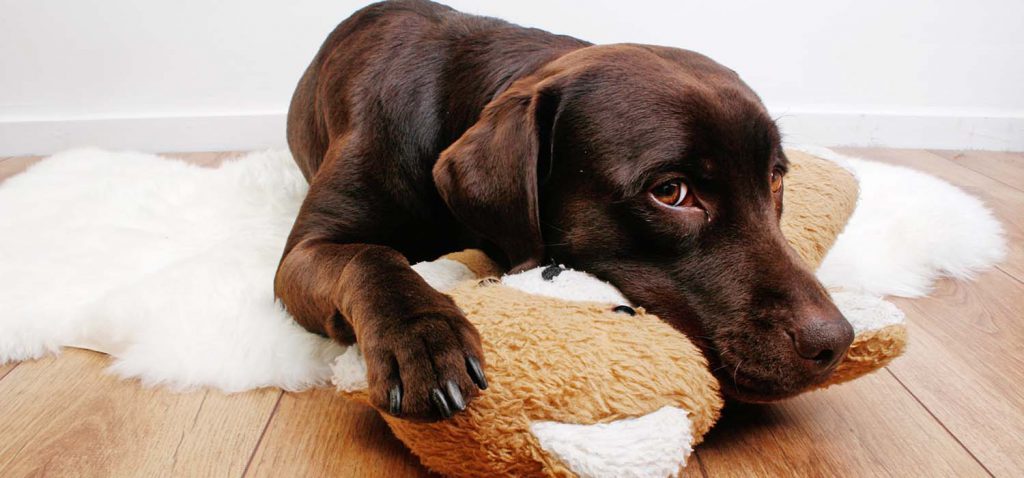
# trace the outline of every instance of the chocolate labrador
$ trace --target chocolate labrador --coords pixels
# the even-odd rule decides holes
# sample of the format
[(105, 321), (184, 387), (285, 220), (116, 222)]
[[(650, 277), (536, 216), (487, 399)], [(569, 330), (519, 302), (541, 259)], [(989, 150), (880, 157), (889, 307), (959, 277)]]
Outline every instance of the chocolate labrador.
[(749, 402), (784, 398), (827, 378), (852, 340), (852, 329), (821, 286), (785, 242), (779, 227), (787, 163), (777, 128), (756, 94), (732, 71), (699, 54), (676, 48), (630, 44), (596, 46), (580, 40), (459, 12), (425, 0), (374, 3), (353, 14), (330, 34), (299, 82), (288, 113), (288, 144), (310, 187), (286, 245), (274, 284), (277, 296), (301, 326), (345, 344), (358, 342), (366, 360), (372, 402), (394, 415), (423, 421), (450, 417), (487, 385), (478, 333), (449, 297), (434, 290), (410, 268), (410, 263), (471, 247), (485, 247), (515, 272), (556, 262), (593, 273), (617, 286), (628, 298), (669, 322), (701, 345), (728, 396)]

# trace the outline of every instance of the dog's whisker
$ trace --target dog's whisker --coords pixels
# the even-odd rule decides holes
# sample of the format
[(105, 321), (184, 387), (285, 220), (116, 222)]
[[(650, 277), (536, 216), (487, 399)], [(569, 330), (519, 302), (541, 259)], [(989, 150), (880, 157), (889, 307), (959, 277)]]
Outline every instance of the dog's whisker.
[(713, 350), (713, 351), (721, 353), (721, 350), (711, 345), (710, 346), (711, 337), (707, 336), (701, 336), (695, 335), (690, 337), (693, 339), (703, 339), (707, 342), (703, 342), (701, 346), (706, 349)]
[(550, 223), (543, 221), (541, 221), (542, 224), (546, 226), (554, 229), (564, 233), (568, 233), (569, 232), (556, 226)]

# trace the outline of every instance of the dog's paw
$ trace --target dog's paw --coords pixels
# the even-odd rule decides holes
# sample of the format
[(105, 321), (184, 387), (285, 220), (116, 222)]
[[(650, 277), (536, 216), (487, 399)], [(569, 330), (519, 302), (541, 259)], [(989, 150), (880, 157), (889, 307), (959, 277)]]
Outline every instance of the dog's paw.
[(475, 328), (459, 312), (425, 314), (393, 323), (391, 327), (377, 330), (362, 340), (361, 346), (366, 362), (370, 401), (375, 407), (393, 416), (420, 421), (434, 421), (448, 418), (465, 409), (471, 399), (488, 386), (483, 370), (483, 359), (479, 336)]

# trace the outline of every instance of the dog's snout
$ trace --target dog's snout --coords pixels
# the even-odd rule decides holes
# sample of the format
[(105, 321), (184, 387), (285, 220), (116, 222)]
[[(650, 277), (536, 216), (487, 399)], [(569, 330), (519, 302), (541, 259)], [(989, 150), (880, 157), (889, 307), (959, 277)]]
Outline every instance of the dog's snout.
[(828, 369), (843, 357), (852, 342), (854, 336), (852, 327), (846, 319), (837, 311), (833, 313), (812, 314), (802, 319), (789, 333), (796, 351), (799, 356), (811, 362), (815, 368)]

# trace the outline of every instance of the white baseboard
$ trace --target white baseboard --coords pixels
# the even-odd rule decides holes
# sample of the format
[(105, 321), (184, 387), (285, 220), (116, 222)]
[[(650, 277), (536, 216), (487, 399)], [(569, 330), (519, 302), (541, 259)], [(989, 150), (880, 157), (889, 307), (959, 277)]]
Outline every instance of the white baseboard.
[(49, 154), (74, 147), (93, 146), (108, 149), (123, 149), (150, 152), (181, 152), (249, 150), (286, 147), (285, 131), (286, 113), (257, 114), (111, 118), (59, 120), (0, 121), (0, 156), (31, 155)]
[(782, 114), (778, 120), (786, 142), (827, 146), (847, 146), (971, 150), (1024, 151), (1024, 116), (950, 116), (926, 115), (795, 112)]
[[(0, 156), (48, 154), (70, 148), (84, 146), (157, 152), (248, 150), (285, 147), (285, 113), (129, 118), (93, 118), (62, 120), (0, 120)], [(885, 114), (856, 114), (820, 112), (785, 112), (778, 118), (787, 142), (828, 146), (864, 146), (906, 148), (970, 149), (1024, 151), (1024, 117), (942, 116)]]

